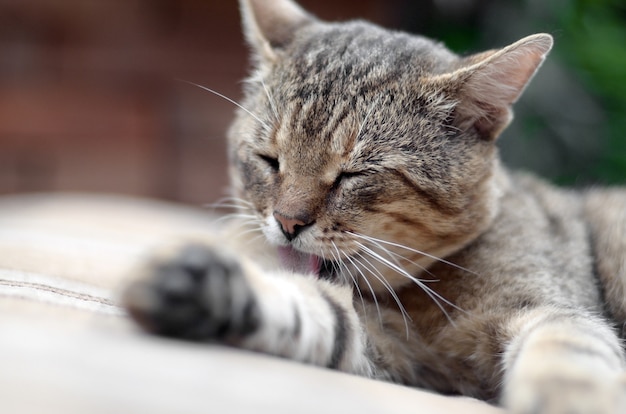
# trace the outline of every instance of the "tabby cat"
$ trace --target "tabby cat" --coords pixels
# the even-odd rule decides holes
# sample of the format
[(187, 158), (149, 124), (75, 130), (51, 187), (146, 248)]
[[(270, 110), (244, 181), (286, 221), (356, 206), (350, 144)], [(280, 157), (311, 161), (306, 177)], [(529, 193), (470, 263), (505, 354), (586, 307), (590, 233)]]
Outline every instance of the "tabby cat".
[[(581, 193), (557, 189), (533, 177), (511, 173), (500, 165), (495, 142), (512, 117), (511, 108), (550, 50), (553, 40), (547, 33), (530, 36), (499, 50), (461, 57), (427, 38), (386, 30), (366, 22), (327, 23), (318, 19), (290, 0), (240, 0), (244, 30), (255, 65), (228, 139), (232, 184), (240, 212), (273, 248), (254, 261), (244, 242), (227, 248), (225, 239), (178, 248), (150, 263), (126, 292), (123, 300), (132, 317), (148, 331), (168, 336), (220, 342), (377, 379), (416, 386), (448, 394), (462, 394), (501, 404), (516, 413), (626, 413), (625, 359), (622, 341), (626, 319), (626, 190), (595, 189)], [(267, 257), (279, 256), (281, 267), (273, 267)]]

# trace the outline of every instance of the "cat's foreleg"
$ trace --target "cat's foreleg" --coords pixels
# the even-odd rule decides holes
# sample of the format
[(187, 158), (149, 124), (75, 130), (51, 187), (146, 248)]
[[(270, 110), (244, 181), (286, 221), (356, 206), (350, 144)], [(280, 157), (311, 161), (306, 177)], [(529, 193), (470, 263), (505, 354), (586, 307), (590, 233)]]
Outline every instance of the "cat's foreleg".
[(584, 312), (551, 308), (536, 310), (518, 318), (514, 325), (516, 333), (504, 356), (504, 378), (503, 403), (514, 413), (626, 413), (626, 389), (623, 382), (625, 363), (621, 345), (616, 335), (604, 321)]
[(310, 276), (266, 272), (254, 265), (220, 249), (197, 245), (184, 247), (171, 256), (147, 267), (142, 275), (125, 292), (123, 301), (131, 316), (149, 331), (168, 336), (205, 341), (216, 341), (313, 364), (371, 377), (375, 370), (367, 354), (367, 342), (357, 314), (353, 307), (351, 290)]

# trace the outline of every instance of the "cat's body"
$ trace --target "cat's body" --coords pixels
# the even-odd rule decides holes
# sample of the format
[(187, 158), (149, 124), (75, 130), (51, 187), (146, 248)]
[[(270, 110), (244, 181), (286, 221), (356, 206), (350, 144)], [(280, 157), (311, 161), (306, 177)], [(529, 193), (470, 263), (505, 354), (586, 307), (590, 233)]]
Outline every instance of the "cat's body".
[(241, 210), (276, 248), (286, 270), (271, 269), (249, 258), (241, 244), (237, 253), (222, 248), (223, 240), (206, 247), (188, 247), (146, 268), (148, 274), (129, 288), (124, 300), (132, 315), (149, 330), (172, 336), (223, 341), (241, 347), (376, 378), (501, 402), (520, 413), (621, 412), (626, 393), (620, 381), (626, 363), (619, 336), (626, 321), (626, 190), (597, 190), (581, 193), (558, 190), (531, 177), (511, 174), (499, 165), (494, 141), (510, 120), (510, 109), (552, 45), (549, 35), (533, 35), (503, 49), (461, 59), (428, 39), (387, 31), (363, 22), (332, 24), (319, 21), (288, 0), (241, 0), (246, 36), (253, 48), (256, 67), (229, 138), (233, 189), (241, 201)]

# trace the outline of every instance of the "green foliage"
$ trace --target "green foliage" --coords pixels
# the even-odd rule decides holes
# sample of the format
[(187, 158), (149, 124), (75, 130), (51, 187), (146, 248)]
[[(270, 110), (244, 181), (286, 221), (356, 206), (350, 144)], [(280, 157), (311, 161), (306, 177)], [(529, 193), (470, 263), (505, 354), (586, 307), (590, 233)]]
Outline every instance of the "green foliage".
[(506, 163), (510, 166), (534, 171), (562, 184), (626, 183), (626, 0), (464, 0), (465, 9), (459, 9), (459, 2), (452, 1), (432, 1), (438, 5), (428, 20), (419, 27), (406, 23), (407, 28), (442, 40), (455, 51), (475, 51), (503, 46), (531, 33), (548, 32), (555, 36), (555, 47), (544, 66), (515, 108), (516, 119), (500, 141), (501, 151)]
[(597, 178), (610, 182), (626, 182), (626, 4), (616, 0), (577, 0), (568, 4), (560, 10), (554, 10), (563, 31), (563, 37), (567, 39), (559, 50), (561, 58), (572, 66), (592, 94), (599, 98), (605, 111), (607, 127), (605, 131), (606, 148), (594, 169)]

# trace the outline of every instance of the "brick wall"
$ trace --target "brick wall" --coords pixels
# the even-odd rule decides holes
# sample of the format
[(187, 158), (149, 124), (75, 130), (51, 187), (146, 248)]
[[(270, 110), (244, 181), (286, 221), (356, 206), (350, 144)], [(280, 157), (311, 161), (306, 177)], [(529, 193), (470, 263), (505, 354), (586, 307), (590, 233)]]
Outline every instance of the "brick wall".
[[(30, 191), (94, 191), (123, 193), (178, 200), (196, 204), (214, 201), (222, 196), (227, 185), (224, 134), (233, 112), (232, 105), (201, 90), (174, 80), (179, 78), (205, 85), (236, 99), (240, 97), (239, 84), (247, 66), (246, 50), (241, 36), (236, 0), (0, 0), (0, 194)], [(300, 2), (323, 18), (340, 19), (359, 16), (385, 23), (389, 1), (340, 0), (327, 2), (310, 0)]]

